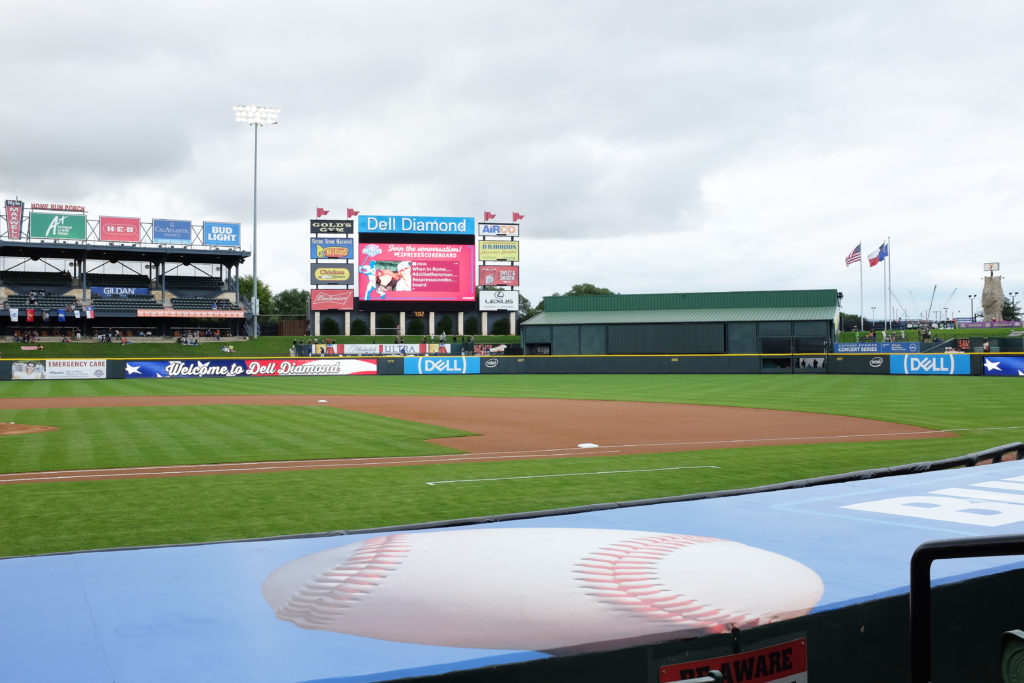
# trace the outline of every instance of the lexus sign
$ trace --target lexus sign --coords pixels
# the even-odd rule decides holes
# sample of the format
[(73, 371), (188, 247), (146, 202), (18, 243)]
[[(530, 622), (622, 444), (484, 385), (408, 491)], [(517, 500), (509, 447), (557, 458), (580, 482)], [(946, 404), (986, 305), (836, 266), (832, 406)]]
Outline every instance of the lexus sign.
[(483, 290), (479, 292), (479, 307), (481, 311), (519, 311), (519, 292), (514, 290)]

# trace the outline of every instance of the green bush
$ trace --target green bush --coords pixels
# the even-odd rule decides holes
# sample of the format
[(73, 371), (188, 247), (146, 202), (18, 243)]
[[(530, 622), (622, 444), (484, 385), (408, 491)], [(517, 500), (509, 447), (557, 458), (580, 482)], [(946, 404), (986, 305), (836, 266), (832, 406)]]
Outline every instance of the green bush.
[(328, 317), (321, 322), (321, 333), (325, 335), (340, 335), (340, 328), (338, 322), (333, 318)]
[(446, 314), (442, 315), (435, 326), (437, 334), (444, 332), (450, 336), (453, 331), (453, 321), (450, 315)]
[(467, 318), (464, 323), (464, 328), (465, 334), (474, 335), (479, 334), (479, 321), (475, 318)]
[(491, 327), (491, 334), (500, 335), (506, 335), (510, 334), (510, 325), (508, 317), (503, 317), (495, 322)]
[(369, 331), (368, 324), (364, 321), (360, 319), (357, 319), (351, 322), (351, 335), (367, 335)]
[(426, 328), (423, 318), (414, 317), (407, 325), (407, 333), (411, 335), (424, 335)]

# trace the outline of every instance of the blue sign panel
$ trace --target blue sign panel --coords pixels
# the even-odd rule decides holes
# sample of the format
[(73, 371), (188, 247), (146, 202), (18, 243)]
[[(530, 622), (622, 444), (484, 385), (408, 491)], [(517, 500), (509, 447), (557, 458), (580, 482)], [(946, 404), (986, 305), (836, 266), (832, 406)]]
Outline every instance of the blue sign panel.
[(860, 343), (837, 343), (832, 346), (835, 353), (918, 353), (920, 350), (920, 342), (901, 342), (867, 343), (862, 342)]
[(350, 259), (354, 257), (354, 240), (351, 238), (310, 238), (310, 259)]
[(143, 295), (148, 295), (150, 292), (149, 288), (135, 287), (90, 287), (93, 296), (108, 297)]
[(895, 354), (890, 357), (890, 374), (939, 375), (970, 375), (970, 357), (965, 354), (943, 353), (935, 354)]
[(171, 361), (142, 361), (136, 362), (126, 361), (125, 368), (125, 378), (158, 378), (231, 377), (245, 376), (247, 373), (244, 361), (234, 360), (212, 360), (208, 361), (190, 360), (173, 360)]
[(213, 221), (203, 221), (203, 241), (204, 245), (217, 246), (231, 246), (236, 247), (240, 246), (240, 223), (236, 223)]
[(480, 357), (454, 356), (421, 356), (419, 357), (405, 357), (404, 362), (404, 374), (480, 374)]
[(429, 217), (413, 216), (361, 215), (358, 218), (358, 232), (400, 235), (426, 234), (441, 235), (475, 236), (475, 219), (471, 217)]
[(190, 220), (153, 219), (153, 241), (157, 243), (172, 244), (191, 244), (192, 232), (192, 225)]
[(984, 359), (984, 374), (995, 376), (1024, 376), (1024, 357), (1016, 356), (1008, 356), (990, 357), (986, 356)]

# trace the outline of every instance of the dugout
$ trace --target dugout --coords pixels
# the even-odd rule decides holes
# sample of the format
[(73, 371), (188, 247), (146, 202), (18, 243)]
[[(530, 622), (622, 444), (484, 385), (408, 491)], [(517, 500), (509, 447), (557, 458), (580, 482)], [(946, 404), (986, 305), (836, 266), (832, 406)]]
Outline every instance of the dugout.
[(793, 361), (788, 356), (792, 354), (824, 354), (833, 342), (839, 319), (839, 293), (834, 289), (687, 293), (554, 296), (543, 299), (544, 312), (522, 323), (521, 332), (526, 354), (577, 355), (673, 354), (771, 354), (776, 357), (762, 359), (788, 371)]

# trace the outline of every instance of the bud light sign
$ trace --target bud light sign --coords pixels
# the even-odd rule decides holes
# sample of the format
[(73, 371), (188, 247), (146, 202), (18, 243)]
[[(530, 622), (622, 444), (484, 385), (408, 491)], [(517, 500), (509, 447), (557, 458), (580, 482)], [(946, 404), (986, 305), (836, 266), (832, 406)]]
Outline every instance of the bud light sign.
[(240, 223), (236, 223), (213, 221), (203, 221), (203, 227), (204, 245), (213, 246), (219, 246), (236, 247), (240, 246)]
[(970, 375), (970, 357), (965, 354), (939, 353), (937, 354), (893, 354), (890, 358), (890, 374), (937, 375)]
[(404, 358), (404, 374), (480, 374), (480, 358), (463, 356), (443, 357), (422, 356), (414, 358)]

